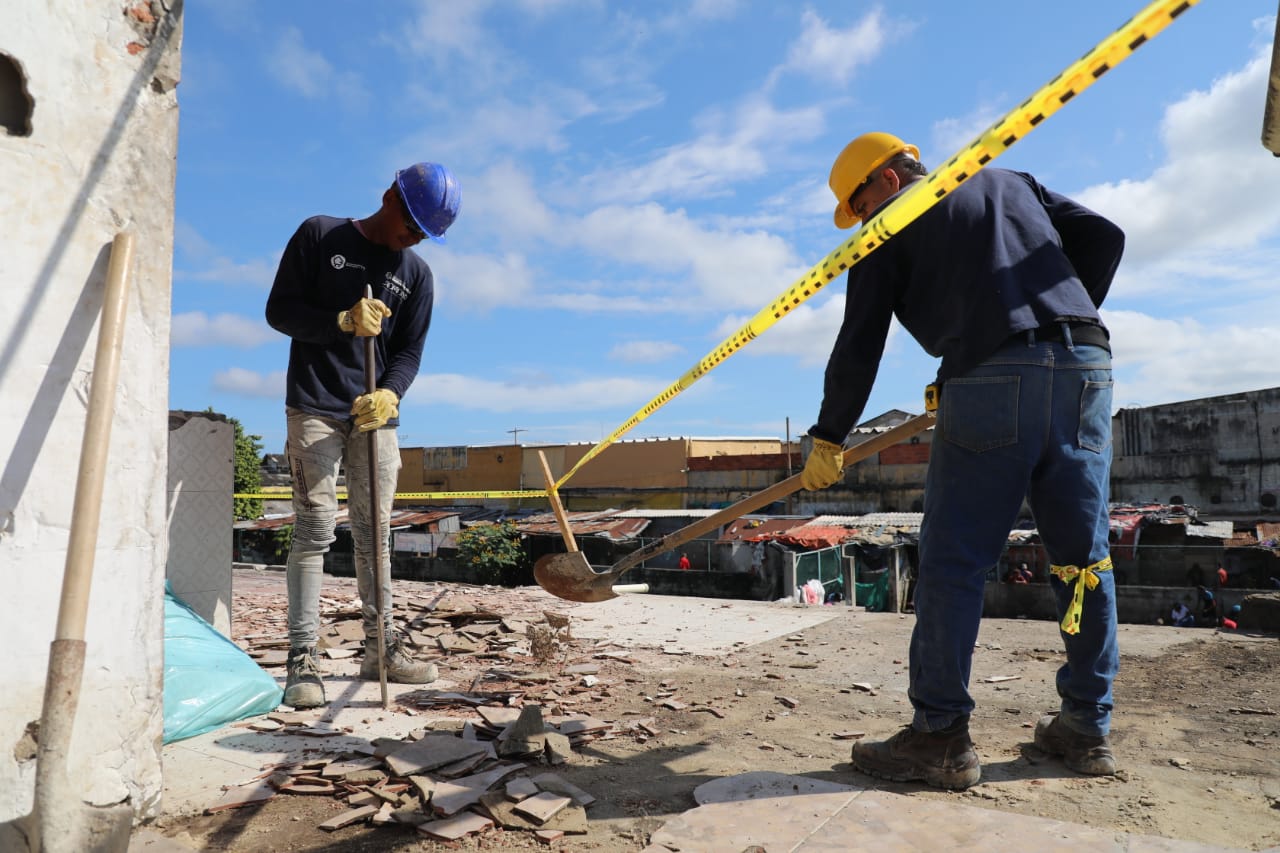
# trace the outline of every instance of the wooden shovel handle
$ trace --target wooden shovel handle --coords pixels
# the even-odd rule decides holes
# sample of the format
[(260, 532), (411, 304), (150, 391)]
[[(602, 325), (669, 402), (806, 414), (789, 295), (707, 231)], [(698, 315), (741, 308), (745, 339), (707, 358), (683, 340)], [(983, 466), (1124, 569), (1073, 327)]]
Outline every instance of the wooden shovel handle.
[[(737, 519), (743, 515), (790, 495), (802, 487), (802, 474), (796, 474), (733, 504), (703, 519), (699, 520), (629, 554), (610, 568), (609, 574), (619, 574), (653, 556), (663, 553)], [(913, 418), (843, 452), (844, 466), (860, 461), (923, 431), (934, 423), (933, 414), (925, 414)]]

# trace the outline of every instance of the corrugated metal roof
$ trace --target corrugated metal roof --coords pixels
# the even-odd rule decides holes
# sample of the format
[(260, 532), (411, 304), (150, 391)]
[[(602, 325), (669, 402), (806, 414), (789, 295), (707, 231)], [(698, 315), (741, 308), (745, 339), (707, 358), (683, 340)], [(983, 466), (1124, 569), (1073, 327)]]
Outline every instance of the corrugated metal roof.
[(678, 517), (699, 518), (706, 518), (720, 511), (716, 509), (632, 509), (617, 512), (616, 517), (621, 518), (647, 518), (645, 519)]
[(1224, 540), (1233, 537), (1233, 523), (1229, 521), (1211, 521), (1206, 523), (1190, 524), (1185, 525), (1185, 535), (1189, 537), (1208, 538)]
[[(448, 517), (460, 515), (455, 511), (433, 510), (393, 510), (390, 517), (390, 525), (394, 527), (415, 526), (424, 526)], [(236, 521), (233, 526), (236, 530), (267, 530), (278, 529), (295, 523), (295, 514), (286, 514), (265, 517), (260, 519)], [(340, 527), (349, 525), (349, 510), (344, 506), (338, 510), (335, 516), (335, 525)]]
[[(624, 518), (612, 510), (589, 512), (566, 512), (566, 518), (575, 537), (591, 535), (600, 536), (616, 541), (634, 538), (649, 526), (650, 520), (645, 518)], [(529, 517), (517, 523), (517, 530), (524, 534), (561, 536), (559, 525), (553, 513), (541, 513)]]
[(839, 526), (860, 528), (883, 527), (899, 527), (918, 530), (923, 518), (923, 513), (899, 512), (873, 513), (859, 516), (843, 515), (820, 515), (810, 520), (807, 524), (818, 526)]
[(802, 524), (797, 519), (777, 518), (742, 518), (733, 522), (724, 529), (719, 541), (735, 541), (784, 532)]

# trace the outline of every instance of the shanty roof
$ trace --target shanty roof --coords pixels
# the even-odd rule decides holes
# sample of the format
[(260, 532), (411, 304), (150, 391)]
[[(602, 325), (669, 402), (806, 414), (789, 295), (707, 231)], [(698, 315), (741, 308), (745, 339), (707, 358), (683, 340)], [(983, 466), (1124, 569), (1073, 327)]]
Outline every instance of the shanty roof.
[[(446, 518), (459, 515), (457, 511), (431, 510), (393, 510), (390, 517), (390, 527), (424, 526)], [(235, 521), (233, 527), (238, 530), (269, 530), (278, 529), (295, 523), (295, 514), (270, 515), (259, 519)], [(349, 525), (349, 514), (346, 507), (341, 507), (334, 518), (337, 526)]]
[(867, 529), (890, 527), (903, 528), (913, 532), (918, 531), (923, 518), (923, 513), (901, 512), (887, 512), (883, 513), (872, 513), (858, 516), (846, 515), (819, 515), (806, 524), (818, 526), (834, 526)]
[[(635, 538), (650, 524), (649, 518), (625, 517), (613, 509), (589, 512), (566, 512), (566, 519), (574, 536), (596, 535), (616, 541)], [(517, 530), (525, 535), (562, 535), (555, 514), (547, 512), (529, 516), (516, 524)]]
[(741, 518), (728, 525), (721, 534), (720, 541), (756, 540), (763, 537), (784, 532), (797, 526), (804, 522), (795, 518)]
[(618, 518), (645, 518), (645, 519), (678, 517), (699, 518), (709, 517), (720, 510), (714, 509), (629, 509), (615, 512)]

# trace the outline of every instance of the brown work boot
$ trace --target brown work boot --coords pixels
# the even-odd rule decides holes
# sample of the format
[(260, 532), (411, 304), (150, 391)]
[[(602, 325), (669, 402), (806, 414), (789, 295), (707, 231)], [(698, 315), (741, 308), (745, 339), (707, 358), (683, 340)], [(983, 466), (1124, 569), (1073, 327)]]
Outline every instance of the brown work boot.
[[(435, 681), (439, 675), (435, 663), (417, 661), (412, 657), (402, 641), (394, 640), (386, 644), (385, 651), (386, 675), (389, 682), (409, 684), (425, 684)], [(367, 680), (380, 680), (376, 640), (366, 640), (364, 657), (360, 668), (360, 678)]]
[(1090, 775), (1115, 775), (1117, 766), (1107, 736), (1091, 736), (1078, 733), (1067, 727), (1055, 713), (1041, 718), (1037, 724), (1034, 736), (1034, 743), (1036, 747), (1049, 754), (1062, 757), (1067, 767), (1079, 773)]
[(291, 648), (287, 658), (287, 680), (282, 703), (294, 708), (311, 708), (326, 704), (324, 689), (317, 662), (315, 646)]
[(946, 729), (935, 732), (921, 732), (908, 725), (886, 741), (857, 742), (852, 749), (852, 763), (861, 771), (875, 777), (897, 782), (922, 781), (931, 786), (955, 790), (963, 790), (977, 783), (981, 775), (980, 763), (969, 736), (968, 717), (962, 717)]

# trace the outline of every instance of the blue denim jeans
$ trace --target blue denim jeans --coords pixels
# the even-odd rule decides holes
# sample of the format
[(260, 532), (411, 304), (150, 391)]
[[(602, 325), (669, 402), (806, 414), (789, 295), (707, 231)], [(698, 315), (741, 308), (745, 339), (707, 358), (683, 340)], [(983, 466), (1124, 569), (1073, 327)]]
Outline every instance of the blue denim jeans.
[[(1103, 347), (1017, 341), (1006, 344), (978, 367), (944, 383), (927, 475), (915, 605), (917, 619), (910, 646), (910, 696), (914, 709), (913, 727), (927, 732), (942, 729), (975, 707), (968, 689), (987, 573), (997, 565), (1025, 496), (1033, 513), (1039, 534), (1053, 564), (1085, 567), (1108, 555), (1112, 377), (1110, 355)], [(1056, 674), (1062, 720), (1069, 728), (1086, 735), (1109, 734), (1113, 680), (1119, 668), (1113, 571), (1103, 571), (1096, 588), (1086, 592), (1079, 634), (1063, 636), (1068, 659)], [(1071, 588), (1051, 576), (1060, 621), (1070, 601)]]
[[(355, 553), (355, 569), (366, 638), (377, 638), (378, 613), (372, 572), (373, 554), (373, 516), (370, 504), (368, 434), (359, 432), (351, 421), (338, 421), (287, 407), (287, 452), (292, 476), (293, 504), (296, 519), (287, 570), (289, 640), (292, 647), (315, 646), (319, 625), (319, 599), (323, 575), (323, 557), (334, 540), (335, 519), (338, 508), (337, 485), (340, 467), (345, 464), (348, 507)], [(382, 546), (380, 571), (381, 611), (388, 637), (392, 623), (392, 605), (389, 542), (389, 523), (401, 462), (395, 428), (385, 428), (377, 431), (378, 475)]]

